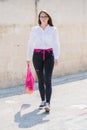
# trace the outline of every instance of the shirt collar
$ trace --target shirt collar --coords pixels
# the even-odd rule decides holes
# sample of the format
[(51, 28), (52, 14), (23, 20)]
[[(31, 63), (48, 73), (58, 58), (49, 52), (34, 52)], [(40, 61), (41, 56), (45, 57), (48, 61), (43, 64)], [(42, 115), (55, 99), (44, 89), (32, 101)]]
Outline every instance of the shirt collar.
[(50, 27), (49, 23), (45, 28), (46, 29), (42, 29), (42, 28), (43, 27), (39, 26), (41, 30), (45, 31), (46, 30)]

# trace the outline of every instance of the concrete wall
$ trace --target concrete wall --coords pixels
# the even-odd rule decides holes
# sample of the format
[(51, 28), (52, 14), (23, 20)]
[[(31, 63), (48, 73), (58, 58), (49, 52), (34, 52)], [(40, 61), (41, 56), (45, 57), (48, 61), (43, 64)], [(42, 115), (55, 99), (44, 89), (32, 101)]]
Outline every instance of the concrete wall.
[[(68, 74), (70, 74), (82, 71), (86, 71), (87, 69), (87, 8), (86, 10), (87, 5), (87, 1), (85, 0), (65, 0), (67, 1), (61, 0), (37, 0), (37, 3), (35, 3), (35, 0), (0, 0), (0, 88), (16, 86), (16, 85), (20, 85), (24, 84), (25, 79), (26, 67), (26, 53), (28, 40), (31, 27), (36, 24), (36, 16), (39, 12), (40, 10), (45, 9), (49, 12), (53, 19), (54, 24), (58, 27), (60, 43), (61, 43), (61, 54), (59, 62), (59, 66), (54, 69), (53, 77), (56, 77)], [(35, 74), (33, 66), (32, 65), (32, 69), (34, 73)]]

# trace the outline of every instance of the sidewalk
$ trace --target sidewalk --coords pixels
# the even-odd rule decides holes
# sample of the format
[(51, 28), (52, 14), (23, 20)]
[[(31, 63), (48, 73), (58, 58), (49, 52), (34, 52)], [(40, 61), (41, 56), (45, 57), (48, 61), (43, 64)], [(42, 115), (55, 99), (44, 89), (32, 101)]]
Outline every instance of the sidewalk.
[[(53, 81), (54, 86), (53, 87), (53, 92), (51, 102), (51, 112), (48, 114), (45, 113), (44, 110), (38, 110), (38, 107), (40, 103), (39, 93), (37, 89), (35, 90), (33, 94), (29, 95), (29, 94), (20, 93), (20, 90), (18, 95), (15, 89), (15, 94), (10, 96), (9, 93), (6, 97), (0, 98), (0, 130), (37, 130), (35, 129), (40, 130), (87, 130), (87, 72), (85, 73), (83, 73), (75, 75), (71, 75), (71, 79), (70, 76), (62, 77), (61, 79), (57, 79)], [(7, 89), (2, 92), (3, 93), (5, 93)], [(0, 94), (2, 90), (0, 90)]]

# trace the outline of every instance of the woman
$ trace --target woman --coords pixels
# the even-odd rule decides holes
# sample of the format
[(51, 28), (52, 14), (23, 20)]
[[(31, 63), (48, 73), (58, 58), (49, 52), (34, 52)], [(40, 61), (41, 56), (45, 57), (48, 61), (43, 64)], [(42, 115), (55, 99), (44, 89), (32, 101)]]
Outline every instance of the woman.
[[(38, 79), (39, 90), (41, 99), (41, 103), (39, 107), (41, 110), (41, 108), (45, 108), (45, 111), (48, 112), (50, 111), (50, 103), (52, 92), (52, 83), (51, 85), (52, 78), (52, 74), (54, 66), (54, 64), (57, 65), (58, 63), (59, 56), (60, 50), (60, 48), (58, 36), (56, 27), (53, 26), (52, 19), (50, 15), (45, 11), (44, 10), (40, 12), (38, 16), (38, 26), (33, 27), (31, 32), (30, 37), (28, 44), (27, 59), (27, 64), (30, 64), (30, 60), (32, 56), (33, 61), (33, 63)], [(33, 54), (33, 58), (32, 55), (32, 53)]]

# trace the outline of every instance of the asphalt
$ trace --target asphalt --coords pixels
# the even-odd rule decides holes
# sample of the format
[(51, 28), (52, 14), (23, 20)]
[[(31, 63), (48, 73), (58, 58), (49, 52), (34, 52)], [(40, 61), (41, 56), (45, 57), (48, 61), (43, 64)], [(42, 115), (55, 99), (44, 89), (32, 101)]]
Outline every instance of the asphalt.
[(31, 94), (26, 94), (24, 91), (24, 86), (17, 86), (13, 88), (3, 89), (0, 90), (0, 130), (37, 130), (35, 129), (42, 130), (87, 130), (87, 72), (84, 72), (80, 73), (67, 76), (65, 76), (55, 79), (53, 79), (53, 91), (51, 101), (51, 110), (49, 114), (47, 112), (46, 114), (43, 108), (43, 110), (39, 110), (38, 107), (40, 103), (40, 99), (38, 90), (37, 83), (35, 83), (35, 91)]

